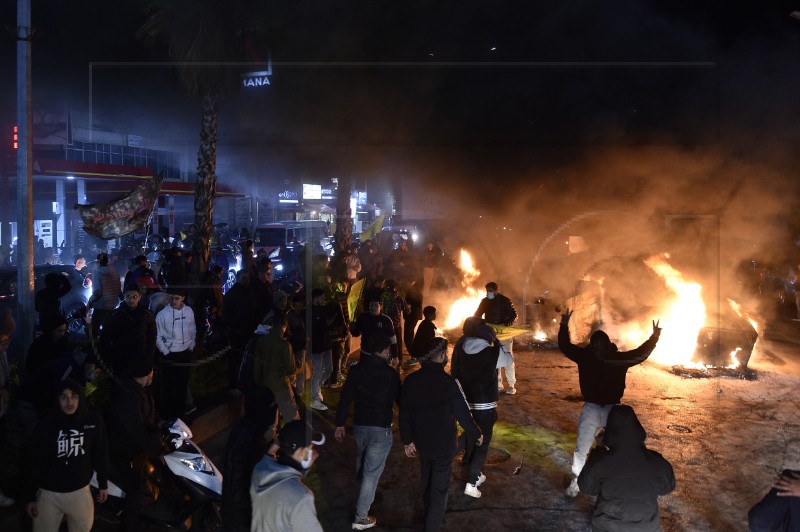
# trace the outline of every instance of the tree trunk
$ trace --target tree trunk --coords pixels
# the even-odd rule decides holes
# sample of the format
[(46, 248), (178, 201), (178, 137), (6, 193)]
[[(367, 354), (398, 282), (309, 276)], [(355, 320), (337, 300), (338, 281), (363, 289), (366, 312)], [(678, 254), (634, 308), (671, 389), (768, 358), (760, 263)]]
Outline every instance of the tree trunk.
[(202, 112), (202, 121), (200, 135), (200, 145), (198, 155), (197, 178), (195, 186), (194, 205), (195, 213), (192, 270), (189, 275), (193, 291), (199, 288), (208, 264), (210, 253), (210, 247), (209, 243), (213, 232), (213, 211), (216, 188), (216, 152), (219, 96), (214, 92), (208, 91), (203, 95)]
[(332, 271), (343, 272), (344, 270), (343, 262), (347, 249), (352, 245), (352, 213), (350, 205), (350, 199), (352, 187), (352, 178), (349, 176), (339, 178), (337, 194), (336, 207), (335, 254), (332, 266)]

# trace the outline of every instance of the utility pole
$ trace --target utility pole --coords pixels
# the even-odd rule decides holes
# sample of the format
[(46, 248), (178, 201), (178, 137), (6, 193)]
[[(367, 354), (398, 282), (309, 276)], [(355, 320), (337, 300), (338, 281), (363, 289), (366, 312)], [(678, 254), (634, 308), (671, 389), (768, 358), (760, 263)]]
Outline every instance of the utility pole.
[(31, 77), (31, 41), (32, 37), (31, 18), (31, 0), (17, 0), (17, 120), (19, 135), (19, 143), (17, 153), (17, 198), (18, 202), (16, 262), (17, 266), (17, 298), (20, 309), (18, 326), (20, 330), (21, 352), (26, 354), (33, 339), (34, 327), (34, 285), (32, 233), (33, 229), (32, 142)]

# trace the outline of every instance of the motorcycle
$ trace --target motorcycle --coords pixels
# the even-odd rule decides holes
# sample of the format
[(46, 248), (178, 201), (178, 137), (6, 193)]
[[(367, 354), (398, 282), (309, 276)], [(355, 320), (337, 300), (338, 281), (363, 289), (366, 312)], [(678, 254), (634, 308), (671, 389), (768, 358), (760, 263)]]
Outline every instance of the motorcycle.
[[(192, 440), (191, 430), (182, 420), (176, 419), (165, 431), (162, 439), (165, 447), (160, 466), (150, 464), (148, 471), (148, 489), (153, 502), (146, 506), (140, 515), (141, 519), (151, 524), (172, 529), (199, 531), (213, 531), (221, 529), (220, 510), (223, 476), (206, 455)], [(118, 519), (124, 504), (125, 493), (111, 471), (108, 480), (108, 500), (102, 505), (96, 505), (96, 512), (110, 511)], [(98, 487), (96, 473), (90, 483), (93, 494), (97, 494)]]

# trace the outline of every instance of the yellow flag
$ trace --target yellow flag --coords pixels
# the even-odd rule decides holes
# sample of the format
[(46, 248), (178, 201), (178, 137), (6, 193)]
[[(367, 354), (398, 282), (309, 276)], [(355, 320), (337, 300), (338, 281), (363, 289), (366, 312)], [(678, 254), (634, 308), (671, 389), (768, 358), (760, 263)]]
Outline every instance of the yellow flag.
[(493, 329), (499, 341), (504, 341), (524, 333), (531, 332), (531, 329), (523, 327), (519, 327), (509, 326), (487, 323), (487, 325)]
[(356, 319), (358, 306), (364, 287), (364, 279), (360, 279), (352, 285), (347, 300), (348, 310), (350, 321), (354, 321)]
[(386, 215), (382, 214), (377, 218), (366, 228), (360, 233), (359, 238), (360, 242), (365, 242), (366, 240), (375, 238), (382, 228), (384, 221)]

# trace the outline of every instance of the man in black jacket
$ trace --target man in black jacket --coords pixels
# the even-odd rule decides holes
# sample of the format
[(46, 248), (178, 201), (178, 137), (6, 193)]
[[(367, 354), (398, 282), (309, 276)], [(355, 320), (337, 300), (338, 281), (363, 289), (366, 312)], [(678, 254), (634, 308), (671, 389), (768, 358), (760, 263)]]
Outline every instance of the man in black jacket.
[(566, 491), (567, 496), (576, 497), (579, 491), (577, 479), (585, 463), (598, 429), (604, 427), (611, 408), (621, 401), (624, 392), (627, 369), (647, 359), (655, 347), (661, 332), (657, 321), (653, 321), (653, 332), (649, 339), (636, 349), (625, 352), (619, 352), (616, 345), (612, 343), (605, 332), (598, 330), (593, 333), (588, 346), (582, 347), (571, 344), (568, 323), (573, 311), (567, 310), (562, 314), (558, 338), (559, 348), (567, 357), (578, 365), (580, 389), (585, 401), (580, 414), (576, 445), (572, 466), (573, 479)]
[(646, 433), (632, 408), (627, 405), (614, 405), (610, 411), (602, 438), (602, 447), (597, 447), (591, 454), (579, 477), (580, 490), (588, 494), (597, 496), (592, 522), (594, 530), (658, 530), (660, 525), (657, 496), (665, 495), (675, 490), (675, 478), (671, 464), (657, 452), (645, 447)]
[[(490, 282), (485, 285), (487, 296), (482, 299), (474, 316), (484, 318), (487, 323), (499, 325), (511, 326), (517, 320), (517, 313), (511, 300), (498, 292), (498, 285), (494, 282)], [(498, 364), (497, 385), (499, 391), (505, 391), (509, 396), (517, 393), (515, 386), (516, 380), (513, 353), (513, 337), (501, 343), (500, 356)], [(502, 369), (504, 369), (508, 386), (507, 390), (503, 387), (502, 378)]]
[[(362, 340), (362, 348), (371, 342), (371, 337), (378, 335), (386, 337), (390, 343), (392, 363), (396, 363), (399, 355), (398, 344), (392, 320), (386, 315), (382, 313), (382, 303), (380, 298), (369, 300), (369, 311), (361, 313), (355, 321), (351, 322), (350, 327), (351, 334), (355, 337), (363, 335)], [(361, 350), (363, 355), (364, 349)]]
[(452, 461), (457, 449), (456, 419), (465, 430), (467, 441), (472, 440), (479, 447), (483, 441), (483, 435), (471, 416), (459, 382), (444, 371), (447, 360), (447, 341), (443, 338), (436, 338), (428, 361), (423, 361), (421, 369), (406, 377), (402, 391), (400, 409), (400, 431), (406, 455), (413, 458), (420, 452), (421, 481), (426, 518), (426, 532), (434, 532), (441, 527), (446, 510), (448, 489), (451, 477)]
[(343, 441), (345, 433), (345, 425), (351, 401), (355, 403), (353, 432), (356, 442), (356, 461), (357, 477), (361, 476), (361, 482), (354, 520), (352, 527), (358, 530), (370, 528), (376, 524), (376, 518), (368, 513), (374, 498), (376, 489), (392, 444), (392, 432), (393, 404), (399, 403), (401, 383), (398, 374), (389, 366), (390, 352), (390, 342), (383, 336), (377, 335), (370, 338), (370, 344), (364, 347), (372, 354), (362, 354), (359, 362), (349, 372), (343, 388), (337, 410), (335, 438), (339, 442)]
[(432, 347), (432, 343), (436, 335), (436, 325), (434, 321), (437, 317), (437, 309), (432, 306), (426, 306), (423, 310), (424, 319), (419, 325), (414, 336), (410, 354), (415, 358), (420, 359), (425, 356)]
[(133, 284), (125, 287), (124, 294), (124, 302), (104, 321), (100, 337), (101, 345), (101, 353), (103, 361), (113, 372), (117, 376), (122, 375), (132, 367), (141, 368), (153, 368), (155, 361), (156, 340), (157, 332), (154, 316), (140, 304), (141, 295), (138, 285)]
[(500, 350), (499, 344), (492, 341), (493, 334), (491, 329), (483, 323), (480, 318), (470, 317), (464, 321), (463, 335), (454, 348), (450, 374), (458, 380), (462, 387), (473, 418), (478, 425), (483, 435), (483, 445), (477, 446), (468, 438), (465, 443), (465, 450), (462, 464), (469, 465), (469, 474), (464, 493), (469, 496), (477, 498), (482, 497), (478, 488), (487, 478), (482, 472), (492, 435), (493, 426), (497, 419), (496, 407), (498, 398), (496, 366)]
[(263, 386), (254, 386), (245, 395), (244, 408), (244, 416), (237, 421), (232, 428), (226, 444), (223, 467), (224, 471), (221, 514), (226, 532), (250, 532), (252, 507), (249, 493), (253, 468), (267, 453), (273, 438), (273, 432), (278, 420), (278, 409), (274, 395), (269, 389)]

